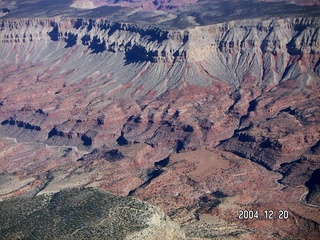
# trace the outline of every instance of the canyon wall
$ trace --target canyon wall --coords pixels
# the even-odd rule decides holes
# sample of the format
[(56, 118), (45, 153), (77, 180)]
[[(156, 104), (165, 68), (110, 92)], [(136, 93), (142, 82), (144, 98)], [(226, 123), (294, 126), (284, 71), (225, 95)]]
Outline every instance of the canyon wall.
[[(275, 55), (286, 52), (291, 55), (319, 53), (319, 29), (320, 21), (316, 18), (296, 18), (292, 19), (286, 19), (263, 21), (257, 19), (251, 20), (233, 21), (216, 25), (196, 27), (184, 30), (163, 30), (157, 27), (145, 27), (135, 24), (111, 22), (106, 20), (80, 19), (39, 19), (1, 20), (1, 42), (6, 43), (14, 42), (19, 43), (37, 41), (64, 41), (66, 49), (77, 45), (84, 45), (91, 49), (94, 54), (105, 50), (113, 52), (125, 52), (129, 60), (144, 61), (167, 61), (172, 62), (179, 59), (194, 62), (210, 58), (218, 52), (224, 54), (233, 53), (232, 57), (238, 54), (241, 56), (247, 54), (271, 53)], [(228, 59), (228, 54), (223, 57)], [(234, 59), (239, 61), (239, 56)]]
[[(179, 142), (186, 138), (201, 140), (197, 145), (216, 146), (222, 141), (230, 138), (235, 130), (249, 126), (251, 122), (271, 118), (280, 111), (292, 106), (289, 99), (286, 103), (264, 103), (269, 107), (256, 108), (276, 85), (283, 84), (292, 84), (302, 93), (306, 94), (319, 84), (320, 63), (319, 58), (320, 47), (319, 32), (320, 20), (316, 18), (293, 18), (267, 21), (255, 20), (234, 21), (210, 26), (196, 27), (184, 30), (165, 30), (155, 27), (143, 27), (136, 24), (109, 22), (105, 20), (79, 19), (36, 19), (2, 20), (1, 25), (0, 39), (3, 50), (1, 68), (7, 71), (6, 66), (14, 63), (18, 66), (30, 66), (27, 78), (32, 77), (33, 88), (38, 87), (42, 98), (47, 95), (51, 102), (33, 100), (25, 101), (9, 98), (15, 95), (6, 96), (6, 91), (1, 95), (2, 113), (2, 128), (8, 127), (17, 129), (4, 132), (12, 136), (23, 138), (24, 134), (20, 134), (20, 130), (32, 131), (36, 140), (51, 142), (53, 137), (62, 138), (64, 144), (88, 147), (98, 147), (105, 141), (112, 145), (116, 144), (116, 140), (128, 127), (124, 124), (135, 125), (138, 129), (126, 133), (131, 142), (162, 142), (167, 140), (152, 140), (157, 128), (163, 129), (164, 113), (150, 129), (151, 116), (156, 116), (151, 101), (161, 101), (165, 95), (184, 95), (182, 90), (179, 94), (175, 89), (187, 85), (191, 88), (198, 86), (211, 86), (204, 95), (206, 100), (191, 95), (187, 96), (196, 99), (188, 105), (182, 102), (187, 121), (177, 125), (193, 126), (194, 132), (183, 130), (180, 137), (173, 135), (168, 142)], [(128, 113), (123, 115), (122, 120), (111, 124), (111, 129), (102, 130), (111, 106), (120, 99), (124, 99), (130, 95), (136, 104), (133, 108), (142, 112), (134, 114)], [(212, 119), (209, 121), (207, 116), (200, 121), (193, 113), (197, 105), (207, 108)], [(146, 126), (141, 127), (138, 120), (131, 124), (131, 115), (145, 117)], [(77, 114), (61, 113), (67, 111), (66, 101), (73, 106)], [(9, 75), (2, 77), (12, 84), (9, 79), (15, 72), (14, 67)], [(214, 138), (209, 142), (205, 140), (208, 130)], [(105, 98), (106, 107), (94, 107)], [(129, 104), (123, 100), (119, 111)], [(87, 115), (85, 108), (90, 106), (91, 116)], [(43, 82), (51, 81), (52, 85), (43, 85)], [(201, 122), (196, 129), (193, 122)], [(9, 106), (9, 102), (16, 102), (15, 106)], [(25, 91), (36, 94), (31, 88)], [(218, 108), (209, 110), (212, 104)], [(203, 127), (203, 121), (210, 127)], [(219, 124), (226, 126), (223, 131)], [(180, 110), (178, 105), (174, 111)], [(282, 106), (271, 107), (278, 104)], [(223, 86), (223, 90), (217, 93)]]

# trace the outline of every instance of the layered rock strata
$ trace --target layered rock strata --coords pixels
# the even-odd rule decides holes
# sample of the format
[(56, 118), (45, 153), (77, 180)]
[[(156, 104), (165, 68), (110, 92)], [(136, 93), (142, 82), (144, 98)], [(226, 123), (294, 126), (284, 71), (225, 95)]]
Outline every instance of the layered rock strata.
[[(52, 142), (54, 138), (65, 139), (76, 146), (99, 147), (104, 140), (113, 145), (118, 137), (126, 138), (130, 142), (147, 142), (160, 144), (163, 140), (171, 142), (170, 138), (157, 139), (154, 133), (167, 135), (167, 128), (175, 129), (175, 124), (181, 131), (173, 134), (172, 142), (183, 141), (194, 135), (191, 139), (196, 139), (197, 147), (207, 145), (216, 146), (233, 135), (250, 136), (239, 132), (253, 123), (283, 115), (296, 108), (297, 104), (305, 104), (295, 98), (308, 100), (314, 96), (310, 93), (318, 86), (319, 76), (319, 18), (297, 18), (262, 22), (258, 20), (251, 22), (241, 21), (184, 30), (167, 31), (156, 28), (140, 27), (136, 25), (114, 23), (103, 20), (89, 20), (79, 19), (73, 20), (41, 19), (3, 20), (1, 26), (2, 55), (5, 60), (2, 65), (4, 92), (1, 97), (3, 131), (9, 127), (16, 130), (10, 131), (12, 137), (23, 136), (20, 132), (33, 132), (37, 140)], [(16, 72), (15, 67), (23, 68), (24, 64), (30, 71), (29, 75), (35, 84), (26, 90), (52, 99), (51, 103), (44, 101), (40, 104), (23, 98), (20, 104), (6, 108), (11, 101), (17, 102), (11, 89), (15, 84), (8, 79)], [(118, 103), (119, 110), (125, 106), (131, 106), (134, 110), (129, 110), (116, 125), (122, 121), (122, 127), (108, 124), (117, 131), (111, 142), (103, 136), (109, 130), (99, 131), (106, 127), (107, 116), (118, 110), (108, 107), (130, 95), (136, 104)], [(161, 102), (165, 95), (168, 100), (177, 94), (181, 96), (199, 86), (212, 86), (206, 89), (207, 93), (188, 95), (193, 100), (187, 104), (181, 99), (177, 99), (183, 107), (179, 112), (180, 106), (173, 107), (175, 103), (171, 103), (166, 106)], [(281, 94), (292, 94), (286, 91), (290, 88), (299, 91), (291, 100), (274, 102), (273, 98)], [(69, 103), (75, 107), (72, 115), (62, 113), (66, 101), (62, 102), (68, 96)], [(207, 109), (211, 116), (194, 115), (198, 105)], [(94, 110), (96, 105), (102, 105), (96, 113), (90, 110), (91, 117), (86, 116), (84, 108), (91, 105)], [(80, 100), (76, 99), (86, 95), (98, 88), (100, 92)], [(186, 116), (187, 122), (181, 122), (181, 111)], [(84, 65), (91, 65), (90, 71), (82, 71)], [(213, 141), (204, 140), (209, 131)], [(225, 125), (223, 132), (219, 132), (221, 122)], [(261, 136), (261, 145), (269, 136)], [(314, 136), (310, 142), (315, 144), (318, 136)], [(185, 86), (180, 93), (175, 89)], [(16, 65), (11, 65), (12, 70), (7, 68), (14, 61)], [(282, 146), (278, 139), (275, 146)], [(114, 71), (121, 68), (121, 73)], [(50, 85), (42, 83), (51, 81)], [(102, 99), (108, 100), (98, 104)], [(156, 102), (164, 107), (156, 106)], [(191, 140), (190, 147), (194, 145)], [(211, 109), (215, 105), (219, 107)]]

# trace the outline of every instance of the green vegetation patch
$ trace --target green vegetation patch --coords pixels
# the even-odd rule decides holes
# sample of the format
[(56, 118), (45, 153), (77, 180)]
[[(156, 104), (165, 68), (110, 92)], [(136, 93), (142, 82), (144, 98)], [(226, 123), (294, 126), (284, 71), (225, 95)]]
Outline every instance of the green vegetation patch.
[(53, 194), (38, 196), (32, 198), (28, 197), (20, 197), (4, 201), (0, 203), (0, 239), (25, 239), (43, 239), (123, 239), (129, 234), (143, 229), (148, 227), (148, 222), (154, 212), (153, 208), (145, 203), (129, 197), (120, 197), (91, 188), (69, 189)]

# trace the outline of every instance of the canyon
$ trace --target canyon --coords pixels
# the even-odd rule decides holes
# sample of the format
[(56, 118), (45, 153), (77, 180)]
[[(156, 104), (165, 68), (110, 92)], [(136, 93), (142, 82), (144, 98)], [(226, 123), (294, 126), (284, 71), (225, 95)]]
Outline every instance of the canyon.
[[(204, 17), (181, 16), (171, 12), (146, 24), (139, 21), (119, 21), (105, 17), (80, 17), (78, 11), (76, 17), (56, 16), (16, 17), (14, 6), (10, 6), (1, 19), (0, 44), (0, 85), (0, 197), (4, 203), (23, 196), (46, 199), (68, 188), (94, 187), (127, 198), (137, 198), (157, 206), (179, 226), (168, 223), (182, 239), (256, 239), (260, 237), (279, 239), (294, 237), (298, 239), (318, 239), (320, 235), (319, 177), (320, 161), (320, 109), (319, 89), (320, 85), (320, 18), (312, 16), (284, 16), (280, 18), (255, 18), (206, 21)], [(240, 210), (258, 210), (260, 219), (239, 219)], [(264, 211), (273, 211), (277, 219), (264, 219)], [(289, 219), (279, 219), (278, 211), (288, 211)], [(170, 25), (174, 18), (180, 23)], [(181, 8), (189, 11), (190, 5)], [(94, 7), (92, 11), (104, 9)], [(152, 236), (149, 230), (146, 236)]]

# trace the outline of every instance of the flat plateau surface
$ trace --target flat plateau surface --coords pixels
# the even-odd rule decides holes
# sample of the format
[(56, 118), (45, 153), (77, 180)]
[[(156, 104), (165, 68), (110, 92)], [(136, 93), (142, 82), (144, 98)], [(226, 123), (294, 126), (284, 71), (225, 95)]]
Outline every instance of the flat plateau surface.
[(85, 0), (58, 0), (53, 2), (49, 2), (45, 0), (37, 0), (31, 1), (25, 0), (17, 1), (15, 0), (9, 1), (2, 0), (0, 3), (0, 8), (4, 9), (0, 16), (13, 19), (22, 18), (45, 18), (58, 16), (62, 18), (87, 18), (94, 19), (101, 18), (116, 22), (133, 23), (148, 26), (160, 26), (167, 29), (184, 29), (191, 27), (208, 25), (236, 20), (260, 18), (266, 20), (273, 18), (279, 19), (289, 17), (318, 17), (320, 9), (319, 2), (315, 0), (275, 1), (245, 0), (241, 1), (233, 0), (173, 0), (167, 1), (159, 0), (155, 1), (151, 0), (145, 0), (129, 1), (123, 0), (119, 1)]

